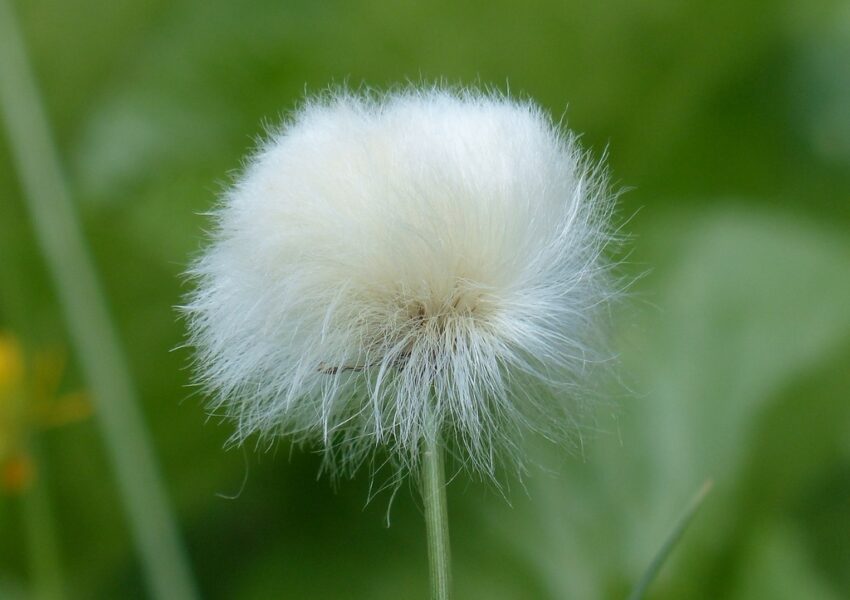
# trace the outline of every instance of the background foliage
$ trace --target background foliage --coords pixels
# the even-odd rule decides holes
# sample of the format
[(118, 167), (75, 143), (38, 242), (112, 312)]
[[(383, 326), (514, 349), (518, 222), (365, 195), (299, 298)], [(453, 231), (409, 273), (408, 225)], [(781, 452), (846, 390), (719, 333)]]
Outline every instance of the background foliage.
[[(392, 527), (385, 528), (387, 494), (364, 506), (369, 483), (364, 476), (333, 487), (317, 478), (318, 458), (282, 443), (273, 453), (221, 449), (231, 426), (206, 419), (201, 400), (189, 386), (188, 359), (174, 308), (186, 290), (179, 275), (203, 239), (204, 216), (254, 140), (304, 95), (333, 83), (385, 87), (412, 79), (491, 84), (533, 97), (579, 132), (596, 157), (606, 152), (617, 184), (628, 188), (620, 212), (635, 239), (626, 272), (646, 274), (635, 286), (633, 299), (613, 316), (623, 374), (574, 457), (538, 449), (542, 468), (506, 492), (511, 504), (483, 485), (458, 477), (449, 489), (458, 598), (622, 598), (651, 558), (690, 496), (708, 476), (717, 482), (709, 500), (653, 589), (652, 598), (840, 598), (850, 596), (850, 12), (846, 3), (821, 0), (722, 2), (558, 2), (553, 0), (457, 2), (146, 0), (30, 0), (16, 4), (75, 198), (123, 340), (201, 589), (209, 598), (419, 598), (426, 594), (424, 527), (415, 491), (404, 486), (391, 507)], [(47, 491), (68, 598), (143, 598), (146, 592), (94, 421), (85, 418), (47, 429), (25, 423), (34, 443), (35, 482)], [(18, 338), (29, 358), (45, 348), (68, 347), (64, 324), (31, 231), (5, 137), (0, 137), (0, 329)], [(22, 519), (27, 496), (7, 485), (0, 499), (0, 596), (24, 595), (33, 586)], [(57, 394), (85, 387), (71, 355)], [(22, 428), (5, 411), (0, 436)]]

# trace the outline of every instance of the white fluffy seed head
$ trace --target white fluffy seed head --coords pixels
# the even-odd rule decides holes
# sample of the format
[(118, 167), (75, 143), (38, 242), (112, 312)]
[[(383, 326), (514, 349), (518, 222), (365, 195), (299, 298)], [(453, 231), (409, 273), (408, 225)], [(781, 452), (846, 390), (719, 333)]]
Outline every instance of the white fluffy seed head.
[(236, 418), (238, 442), (256, 432), (268, 437), (283, 435), (324, 449), (329, 465), (350, 472), (382, 447), (396, 466), (415, 468), (423, 439), (439, 435), (471, 470), (491, 476), (503, 459), (522, 467), (521, 436), (530, 430), (561, 440), (575, 422), (575, 407), (588, 367), (601, 359), (596, 342), (598, 312), (610, 298), (609, 265), (602, 253), (610, 238), (608, 224), (613, 202), (598, 169), (588, 164), (572, 136), (558, 128), (537, 106), (496, 94), (435, 88), (426, 90), (409, 89), (383, 95), (337, 92), (309, 102), (256, 152), (217, 210), (212, 242), (190, 272), (198, 284), (186, 307), (200, 381), (214, 397), (213, 406)]

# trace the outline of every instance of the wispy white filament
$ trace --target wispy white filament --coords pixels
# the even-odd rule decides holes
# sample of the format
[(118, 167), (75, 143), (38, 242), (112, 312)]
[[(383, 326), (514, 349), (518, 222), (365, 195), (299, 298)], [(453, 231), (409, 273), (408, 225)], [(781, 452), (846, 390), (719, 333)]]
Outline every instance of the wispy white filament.
[(596, 317), (610, 295), (604, 251), (612, 203), (598, 170), (590, 166), (573, 139), (535, 105), (494, 94), (436, 88), (379, 95), (340, 92), (309, 102), (259, 149), (218, 208), (212, 242), (190, 271), (198, 285), (186, 308), (201, 381), (214, 396), (214, 407), (236, 418), (238, 441), (256, 432), (268, 436), (283, 435), (324, 448), (330, 465), (352, 470), (383, 446), (398, 465), (414, 466), (424, 437), (441, 435), (473, 469), (491, 476), (502, 458), (522, 461), (518, 448), (523, 433), (534, 430), (559, 439), (571, 426), (575, 395), (587, 366), (600, 358), (594, 347)]

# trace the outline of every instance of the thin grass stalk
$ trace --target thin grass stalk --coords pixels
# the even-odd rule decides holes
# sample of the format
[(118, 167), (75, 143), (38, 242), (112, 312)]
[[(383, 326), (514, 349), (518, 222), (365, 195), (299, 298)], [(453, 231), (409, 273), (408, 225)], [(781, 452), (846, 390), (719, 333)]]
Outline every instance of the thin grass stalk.
[(39, 466), (37, 475), (28, 488), (20, 494), (20, 504), (29, 568), (29, 591), (33, 600), (62, 600), (65, 596), (60, 554), (50, 502), (49, 489), (43, 454), (33, 441), (29, 451), (34, 463)]
[(696, 515), (713, 486), (713, 480), (708, 480), (700, 488), (678, 520), (654, 558), (629, 596), (627, 600), (642, 600), (650, 587), (657, 577), (666, 561), (683, 536), (693, 519)]
[(427, 535), (431, 596), (432, 600), (448, 600), (451, 595), (451, 565), (449, 531), (446, 494), (446, 485), (443, 452), (438, 435), (428, 435), (425, 440), (422, 455), (421, 478), (422, 494)]

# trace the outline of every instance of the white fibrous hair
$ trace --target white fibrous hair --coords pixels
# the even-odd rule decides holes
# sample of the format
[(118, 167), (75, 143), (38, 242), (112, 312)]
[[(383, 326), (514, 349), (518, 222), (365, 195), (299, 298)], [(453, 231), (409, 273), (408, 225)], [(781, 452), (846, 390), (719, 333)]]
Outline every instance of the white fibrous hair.
[(440, 88), (408, 89), (383, 94), (338, 91), (308, 102), (258, 149), (217, 209), (211, 243), (189, 271), (197, 286), (185, 307), (200, 382), (213, 398), (212, 411), (232, 416), (237, 422), (236, 442), (258, 432), (264, 440), (281, 436), (322, 449), (333, 471), (351, 473), (367, 459), (382, 454), (401, 470), (416, 467), (423, 442), (436, 435), (470, 471), (493, 477), (501, 465), (523, 467), (522, 437), (533, 431), (557, 441), (570, 439), (590, 368), (606, 359), (599, 349), (599, 313), (613, 296), (609, 261), (603, 255), (613, 236), (608, 224), (614, 203), (601, 169), (586, 159), (574, 138), (534, 104), (495, 93)]

